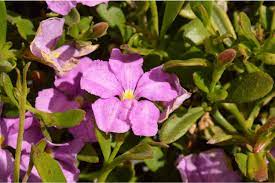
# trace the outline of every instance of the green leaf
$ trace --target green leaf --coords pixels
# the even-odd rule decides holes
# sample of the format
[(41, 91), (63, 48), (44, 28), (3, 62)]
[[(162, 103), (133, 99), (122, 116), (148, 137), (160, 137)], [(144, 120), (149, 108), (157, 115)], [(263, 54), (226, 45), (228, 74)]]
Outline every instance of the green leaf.
[(142, 160), (149, 159), (153, 158), (153, 152), (152, 148), (148, 143), (142, 142), (141, 142), (128, 151), (116, 158), (115, 160), (124, 160), (122, 161), (129, 160)]
[(4, 73), (1, 73), (1, 84), (4, 89), (4, 90), (6, 94), (10, 99), (14, 105), (18, 106), (18, 103), (15, 97), (13, 92), (14, 88), (12, 84), (11, 80), (8, 74)]
[(204, 77), (203, 76), (201, 72), (194, 72), (193, 75), (193, 79), (195, 84), (198, 88), (206, 93), (209, 93), (209, 90)]
[(228, 94), (228, 91), (227, 93), (226, 89), (219, 85), (216, 85), (214, 88), (214, 90), (210, 92), (207, 96), (208, 100), (213, 101), (218, 101), (225, 100), (227, 98)]
[(251, 73), (245, 74), (236, 79), (231, 82), (231, 87), (229, 88), (228, 95), (229, 93), (227, 100), (238, 103), (250, 102), (258, 99), (263, 97), (270, 92), (273, 87), (273, 80), (267, 73), (261, 72), (255, 72)]
[(68, 110), (64, 112), (46, 113), (48, 112), (39, 111), (37, 110), (35, 114), (39, 116), (47, 127), (51, 127), (53, 126), (61, 128), (68, 128), (76, 126), (80, 124), (84, 118), (85, 116), (85, 111), (80, 109), (71, 109), (73, 110)]
[(191, 1), (190, 4), (192, 9), (195, 14), (202, 22), (205, 26), (208, 26), (210, 22), (210, 18), (212, 13), (213, 6), (213, 2), (211, 1), (205, 1), (201, 2)]
[(266, 160), (265, 155), (264, 153), (249, 153), (248, 155), (247, 170), (247, 174), (249, 178), (253, 180), (262, 182), (263, 181), (267, 180), (268, 176), (268, 172)]
[(160, 140), (163, 142), (168, 144), (173, 142), (177, 140), (185, 134), (189, 129), (204, 113), (204, 111), (202, 107), (196, 107), (188, 110), (187, 113), (184, 114), (180, 113), (182, 114), (177, 113), (173, 115), (165, 122), (160, 130), (159, 135), (160, 133)]
[(0, 72), (9, 72), (15, 68), (16, 66), (16, 62), (12, 60), (10, 61), (5, 60), (1, 60), (0, 63)]
[(259, 42), (254, 34), (251, 29), (251, 23), (248, 17), (245, 13), (241, 12), (239, 15), (239, 19), (238, 23), (239, 27), (238, 33), (240, 36), (245, 38), (250, 48), (256, 47), (260, 47), (260, 43)]
[(246, 154), (242, 153), (237, 153), (233, 156), (235, 156), (235, 160), (237, 163), (240, 170), (245, 177), (247, 173), (247, 162), (248, 156)]
[(161, 28), (160, 37), (163, 38), (166, 32), (175, 19), (181, 9), (181, 8), (184, 3), (184, 1), (166, 1), (165, 4), (166, 2), (165, 10), (164, 14)]
[[(214, 4), (211, 16), (211, 23), (215, 31), (218, 31), (220, 35), (230, 34), (232, 38), (237, 39), (236, 34), (229, 18), (224, 10), (218, 6), (219, 5)], [(226, 43), (231, 45), (231, 41), (227, 39), (226, 38), (225, 43)]]
[(76, 8), (73, 8), (69, 13), (69, 14), (65, 16), (65, 23), (70, 26), (75, 25), (73, 24), (78, 24), (80, 21), (80, 15)]
[(163, 69), (165, 70), (170, 69), (176, 67), (182, 67), (199, 66), (206, 67), (210, 65), (210, 62), (209, 64), (208, 60), (201, 58), (190, 58), (192, 59), (182, 60), (171, 60), (167, 62), (163, 65)]
[(53, 159), (51, 155), (45, 152), (44, 151), (45, 145), (43, 149), (43, 147), (36, 146), (32, 146), (32, 154), (31, 158), (38, 173), (43, 182), (66, 182), (66, 180), (60, 167), (60, 166), (57, 161)]
[(275, 65), (275, 53), (263, 52), (264, 53), (260, 53), (257, 57), (259, 59), (264, 63), (270, 65)]
[(82, 150), (81, 150), (79, 154), (78, 152), (77, 158), (78, 160), (90, 163), (97, 163), (99, 162), (99, 158), (95, 150), (91, 144), (86, 144)]
[(27, 37), (35, 34), (34, 29), (34, 27), (31, 21), (27, 19), (25, 19), (20, 16), (14, 16), (8, 15), (9, 19), (9, 20), (12, 24), (16, 25), (17, 28), (19, 33), (23, 39), (27, 40)]
[(7, 23), (6, 16), (6, 8), (5, 3), (4, 1), (0, 1), (0, 26), (1, 24), (0, 29), (0, 49), (4, 43), (5, 43), (6, 39)]
[(205, 39), (206, 39), (211, 36), (210, 35), (208, 31), (200, 20), (196, 18), (197, 19), (195, 19), (191, 21), (187, 24), (186, 24), (180, 29), (184, 30), (183, 36), (191, 40), (194, 44), (199, 45), (203, 43)]
[(98, 129), (98, 127), (95, 128), (95, 133), (99, 144), (104, 157), (104, 160), (107, 161), (108, 161), (109, 157), (111, 153), (111, 141), (110, 134), (106, 134)]
[(268, 166), (269, 176), (268, 181), (271, 182), (275, 182), (275, 159), (272, 155), (268, 153), (267, 156), (269, 162)]
[(120, 8), (113, 6), (109, 8), (107, 4), (101, 4), (97, 6), (97, 11), (100, 16), (107, 22), (108, 22), (109, 26), (113, 28), (116, 27), (119, 29), (123, 38), (124, 42), (128, 40), (132, 34), (133, 32), (131, 27), (127, 25), (126, 24), (126, 19), (123, 12)]
[(164, 166), (165, 162), (162, 158), (164, 157), (164, 153), (162, 151), (160, 147), (152, 147), (153, 153), (153, 157), (154, 158), (145, 160), (145, 163), (150, 170), (154, 172), (155, 172), (160, 168)]

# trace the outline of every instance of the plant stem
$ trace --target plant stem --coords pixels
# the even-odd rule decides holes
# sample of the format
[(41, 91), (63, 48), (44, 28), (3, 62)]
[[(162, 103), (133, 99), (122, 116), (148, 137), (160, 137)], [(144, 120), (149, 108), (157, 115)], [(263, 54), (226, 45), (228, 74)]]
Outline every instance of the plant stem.
[(153, 29), (156, 36), (157, 38), (159, 34), (159, 27), (158, 14), (156, 2), (155, 0), (151, 1), (150, 2), (150, 7), (152, 18)]
[(219, 111), (217, 108), (213, 114), (213, 116), (216, 122), (227, 130), (228, 132), (233, 133), (237, 133), (237, 130), (225, 119)]
[(117, 142), (114, 149), (113, 150), (108, 160), (108, 163), (112, 162), (116, 156), (120, 148), (123, 143), (123, 141), (119, 141), (121, 142)]
[(236, 105), (237, 104), (229, 103), (223, 103), (222, 106), (228, 111), (235, 116), (235, 117), (242, 128), (242, 129), (246, 134), (246, 136), (247, 134), (250, 138), (251, 134), (248, 127), (245, 119), (242, 113), (241, 113)]
[(19, 101), (19, 130), (17, 140), (16, 150), (15, 154), (14, 171), (14, 182), (19, 182), (20, 170), (20, 161), (22, 145), (23, 138), (24, 132), (25, 114), (26, 108), (25, 110), (26, 98), (24, 94), (20, 96)]

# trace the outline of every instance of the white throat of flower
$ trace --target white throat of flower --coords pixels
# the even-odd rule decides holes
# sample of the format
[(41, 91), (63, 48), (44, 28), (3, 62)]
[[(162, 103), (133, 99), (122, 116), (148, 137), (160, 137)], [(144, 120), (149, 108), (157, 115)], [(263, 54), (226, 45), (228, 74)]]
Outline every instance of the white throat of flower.
[(135, 98), (134, 93), (134, 91), (130, 89), (125, 90), (122, 94), (121, 97), (122, 102), (124, 100), (130, 100)]

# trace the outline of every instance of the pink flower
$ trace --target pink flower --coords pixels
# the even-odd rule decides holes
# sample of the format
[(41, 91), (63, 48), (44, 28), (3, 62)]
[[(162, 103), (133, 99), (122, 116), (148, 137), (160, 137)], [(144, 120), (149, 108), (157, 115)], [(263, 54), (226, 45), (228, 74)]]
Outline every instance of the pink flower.
[(109, 62), (99, 61), (94, 61), (81, 78), (81, 88), (84, 89), (90, 93), (100, 97), (92, 106), (97, 125), (99, 129), (105, 132), (109, 132), (122, 133), (126, 132), (131, 128), (135, 135), (146, 136), (155, 136), (158, 130), (158, 122), (160, 118), (160, 112), (159, 110), (152, 101), (158, 101), (170, 103), (177, 99), (182, 93), (179, 94), (178, 90), (173, 83), (177, 78), (175, 75), (166, 73), (163, 71), (161, 66), (155, 68), (148, 72), (144, 73), (142, 68), (143, 58), (136, 54), (123, 55), (119, 49), (113, 49), (111, 55)]
[(241, 182), (241, 177), (237, 172), (233, 171), (231, 166), (230, 161), (222, 149), (213, 149), (206, 151), (199, 154), (191, 154), (187, 156), (181, 156), (178, 161), (177, 169), (178, 169), (181, 175), (183, 182)]
[(58, 48), (56, 46), (58, 41), (61, 37), (63, 32), (63, 28), (65, 20), (62, 18), (50, 18), (41, 22), (37, 31), (36, 35), (34, 39), (31, 43), (30, 48), (32, 54), (41, 59), (41, 62), (55, 69), (58, 75), (62, 75), (67, 72), (74, 68), (79, 62), (79, 58), (88, 54), (94, 51), (99, 45), (93, 45), (87, 44), (86, 46), (78, 47), (73, 43), (66, 44)]
[(97, 5), (101, 3), (108, 2), (108, 0), (76, 0), (72, 1), (66, 0), (47, 0), (46, 2), (48, 6), (48, 8), (52, 10), (52, 11), (62, 15), (66, 15), (70, 12), (72, 8), (76, 7), (77, 3), (80, 3), (87, 6), (92, 7)]

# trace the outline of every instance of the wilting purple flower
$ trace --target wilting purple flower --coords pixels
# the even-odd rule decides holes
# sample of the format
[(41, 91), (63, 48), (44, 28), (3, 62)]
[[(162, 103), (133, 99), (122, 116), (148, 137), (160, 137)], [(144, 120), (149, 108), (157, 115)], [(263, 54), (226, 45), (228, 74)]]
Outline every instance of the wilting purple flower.
[(156, 135), (158, 128), (158, 121), (160, 117), (160, 110), (151, 102), (154, 101), (171, 102), (180, 96), (177, 90), (173, 85), (173, 80), (177, 78), (175, 75), (166, 73), (162, 71), (162, 67), (157, 67), (148, 72), (144, 73), (142, 68), (143, 58), (136, 54), (123, 55), (119, 49), (113, 49), (111, 55), (109, 62), (101, 61), (94, 61), (90, 67), (84, 74), (81, 80), (81, 88), (84, 89), (90, 93), (102, 97), (92, 104), (92, 108), (94, 113), (97, 125), (99, 129), (105, 132), (111, 132), (122, 133), (126, 132), (131, 128), (135, 135), (146, 136), (152, 136)]
[(42, 111), (49, 112), (63, 112), (72, 109), (83, 108), (86, 112), (85, 118), (81, 124), (75, 127), (68, 129), (73, 135), (75, 139), (80, 139), (84, 142), (92, 142), (96, 141), (95, 135), (93, 132), (93, 114), (91, 108), (86, 104), (84, 99), (82, 95), (86, 92), (80, 89), (80, 79), (83, 74), (82, 74), (85, 69), (89, 68), (92, 63), (92, 61), (87, 57), (81, 59), (78, 65), (73, 69), (64, 75), (62, 76), (57, 76), (54, 83), (55, 84), (55, 88), (44, 89), (38, 93), (38, 97), (36, 99), (36, 105), (35, 103), (36, 108)]
[(101, 3), (108, 2), (108, 0), (78, 0), (72, 1), (68, 0), (64, 1), (58, 0), (60, 1), (51, 0), (47, 0), (46, 2), (48, 6), (48, 8), (52, 10), (52, 11), (62, 15), (66, 15), (70, 12), (72, 8), (76, 7), (77, 3), (80, 3), (87, 6), (92, 7), (97, 5)]
[(62, 46), (56, 49), (57, 42), (61, 37), (63, 32), (63, 28), (65, 20), (62, 18), (51, 18), (41, 21), (35, 37), (30, 46), (32, 54), (36, 56), (41, 59), (40, 61), (48, 66), (53, 67), (60, 76), (69, 71), (76, 66), (79, 61), (78, 58), (79, 58), (92, 52), (97, 49), (98, 45), (94, 45), (88, 44), (84, 46), (76, 46), (76, 43), (70, 43)]
[(233, 171), (230, 161), (222, 149), (213, 149), (206, 151), (199, 154), (191, 154), (187, 156), (182, 156), (179, 158), (177, 167), (180, 172), (183, 182), (237, 182), (241, 181), (241, 177), (237, 172)]

